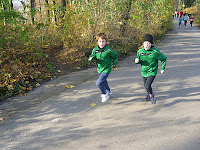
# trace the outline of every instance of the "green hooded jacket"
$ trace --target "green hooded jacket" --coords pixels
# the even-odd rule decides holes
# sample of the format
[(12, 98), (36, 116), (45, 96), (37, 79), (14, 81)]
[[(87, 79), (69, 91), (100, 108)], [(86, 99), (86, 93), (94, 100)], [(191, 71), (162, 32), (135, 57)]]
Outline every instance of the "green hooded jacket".
[(165, 70), (166, 65), (166, 61), (167, 57), (163, 54), (156, 48), (153, 45), (149, 50), (145, 50), (144, 47), (138, 50), (137, 54), (137, 58), (139, 58), (139, 60), (138, 64), (141, 64), (141, 75), (144, 77), (152, 76), (156, 76), (157, 75), (158, 67), (158, 60), (162, 61), (161, 62), (161, 70)]
[(102, 49), (101, 49), (97, 46), (92, 50), (92, 54), (89, 57), (89, 58), (92, 57), (94, 58), (90, 61), (93, 62), (95, 61), (93, 60), (97, 60), (97, 72), (100, 73), (110, 73), (111, 71), (111, 66), (112, 68), (116, 68), (116, 67), (118, 60), (118, 56), (117, 52), (116, 52), (110, 48), (111, 47), (106, 46)]

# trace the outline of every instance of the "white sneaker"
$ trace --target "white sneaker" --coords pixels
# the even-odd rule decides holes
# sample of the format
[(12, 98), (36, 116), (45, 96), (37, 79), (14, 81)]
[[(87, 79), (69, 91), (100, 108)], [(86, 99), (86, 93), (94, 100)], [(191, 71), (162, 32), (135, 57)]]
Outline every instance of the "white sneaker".
[(110, 96), (106, 94), (102, 94), (101, 96), (102, 100), (101, 102), (103, 103), (107, 101), (110, 97)]
[(107, 89), (106, 94), (110, 96), (112, 93), (111, 89), (109, 92)]

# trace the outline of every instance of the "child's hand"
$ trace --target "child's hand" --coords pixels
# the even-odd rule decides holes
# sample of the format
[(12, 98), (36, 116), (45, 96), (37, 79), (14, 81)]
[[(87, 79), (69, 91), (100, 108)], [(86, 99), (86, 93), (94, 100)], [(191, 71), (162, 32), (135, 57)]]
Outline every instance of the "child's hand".
[(165, 71), (163, 70), (161, 70), (161, 74), (165, 73)]
[(136, 58), (135, 61), (135, 63), (139, 63), (139, 58)]
[(91, 57), (87, 60), (91, 61), (93, 58), (94, 57)]

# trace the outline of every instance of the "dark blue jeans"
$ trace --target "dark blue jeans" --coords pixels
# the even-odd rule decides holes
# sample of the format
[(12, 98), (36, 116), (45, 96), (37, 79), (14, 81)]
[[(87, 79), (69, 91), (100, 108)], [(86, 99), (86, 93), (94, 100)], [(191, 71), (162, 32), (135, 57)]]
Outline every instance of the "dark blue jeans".
[(109, 75), (109, 73), (99, 73), (99, 77), (96, 83), (96, 84), (99, 88), (101, 90), (102, 94), (106, 94), (106, 90), (109, 91), (110, 91), (110, 90), (107, 80), (106, 80)]
[(188, 20), (184, 21), (184, 25), (186, 26), (187, 25), (187, 21)]

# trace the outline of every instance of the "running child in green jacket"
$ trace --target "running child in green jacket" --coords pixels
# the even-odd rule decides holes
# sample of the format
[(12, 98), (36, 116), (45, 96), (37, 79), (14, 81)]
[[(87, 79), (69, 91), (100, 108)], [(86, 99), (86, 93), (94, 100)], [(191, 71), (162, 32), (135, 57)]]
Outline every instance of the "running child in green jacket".
[(156, 48), (152, 45), (153, 43), (153, 36), (149, 34), (146, 34), (143, 39), (143, 46), (142, 48), (138, 50), (136, 60), (135, 58), (135, 63), (137, 64), (141, 64), (141, 74), (143, 78), (144, 84), (144, 86), (148, 94), (147, 95), (145, 99), (146, 101), (150, 101), (151, 99), (152, 104), (154, 104), (156, 103), (156, 99), (151, 86), (157, 74), (158, 68), (158, 60), (162, 61), (161, 62), (161, 74), (165, 73), (166, 61), (167, 57), (163, 54)]
[(98, 45), (92, 50), (92, 54), (90, 55), (88, 60), (92, 63), (95, 59), (97, 63), (97, 72), (99, 73), (99, 77), (96, 83), (97, 87), (98, 86), (102, 93), (101, 98), (102, 98), (102, 102), (106, 102), (110, 97), (110, 96), (112, 93), (108, 84), (107, 79), (112, 69), (113, 71), (116, 67), (118, 60), (118, 56), (117, 52), (116, 52), (106, 45), (107, 43), (107, 36), (103, 33), (101, 33), (96, 36), (96, 41)]

